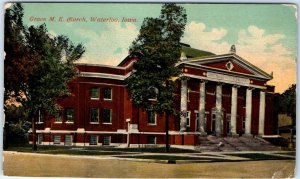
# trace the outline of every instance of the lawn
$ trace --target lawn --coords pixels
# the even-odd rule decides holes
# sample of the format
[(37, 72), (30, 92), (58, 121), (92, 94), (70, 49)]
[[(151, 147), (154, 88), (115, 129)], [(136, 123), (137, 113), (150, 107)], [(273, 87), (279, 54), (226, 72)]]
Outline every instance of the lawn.
[[(89, 150), (95, 150), (112, 151), (116, 151), (129, 152), (133, 152), (154, 153), (163, 153), (165, 152), (165, 148), (163, 147), (144, 148), (121, 148), (103, 147), (92, 147), (88, 148), (85, 149)], [(194, 150), (188, 149), (182, 149), (170, 147), (169, 152), (170, 153), (201, 153), (199, 152)]]
[(92, 150), (94, 151), (88, 150), (76, 150), (66, 149), (62, 149), (60, 150), (51, 150), (37, 151), (37, 153), (54, 154), (59, 154), (76, 155), (117, 155), (124, 154), (124, 152), (107, 151), (100, 151)]
[(291, 160), (292, 158), (281, 156), (277, 156), (265, 154), (257, 153), (243, 153), (239, 154), (229, 154), (227, 155), (240, 157), (247, 158), (253, 160)]
[[(7, 151), (28, 152), (33, 153), (54, 154), (59, 154), (80, 155), (117, 155), (124, 154), (143, 153), (165, 153), (165, 148), (163, 147), (149, 148), (125, 148), (103, 147), (86, 147), (64, 146), (38, 146), (38, 147), (37, 151), (32, 151), (32, 146), (28, 144), (21, 146), (12, 146), (5, 150)], [(185, 149), (171, 148), (169, 153), (196, 153), (197, 151)]]
[(281, 154), (285, 155), (296, 156), (296, 152), (292, 151), (292, 152), (278, 153), (276, 154)]
[(130, 158), (145, 159), (162, 160), (208, 160), (207, 158), (193, 157), (184, 156), (168, 155), (144, 155), (138, 156), (138, 155), (136, 156), (117, 156), (120, 158)]

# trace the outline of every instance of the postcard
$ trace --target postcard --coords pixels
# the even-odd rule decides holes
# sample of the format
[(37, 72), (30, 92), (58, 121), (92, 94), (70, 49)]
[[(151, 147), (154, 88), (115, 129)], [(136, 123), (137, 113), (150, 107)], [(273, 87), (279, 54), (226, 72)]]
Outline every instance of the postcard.
[(4, 111), (3, 176), (37, 177), (128, 178), (282, 178), (295, 177), (296, 136), (296, 69), (297, 47), (297, 6), (293, 4), (268, 4), (138, 3), (60, 2), (7, 2), (5, 6), (4, 25)]

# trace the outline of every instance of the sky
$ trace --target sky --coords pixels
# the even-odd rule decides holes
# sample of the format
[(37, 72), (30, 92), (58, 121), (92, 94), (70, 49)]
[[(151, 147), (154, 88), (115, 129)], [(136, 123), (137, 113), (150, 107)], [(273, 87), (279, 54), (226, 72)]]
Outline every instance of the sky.
[[(194, 48), (212, 52), (216, 54), (223, 54), (228, 53), (232, 44), (236, 45), (236, 54), (268, 73), (273, 72), (273, 79), (268, 84), (276, 86), (275, 91), (280, 93), (287, 89), (291, 84), (296, 83), (297, 34), (297, 7), (290, 4), (178, 4), (186, 8), (187, 18), (187, 22), (182, 42), (189, 44)], [(145, 17), (158, 17), (160, 13), (161, 4), (107, 3), (23, 3), (24, 7), (24, 14), (23, 21), (26, 26), (39, 25), (45, 23), (50, 34), (54, 36), (61, 35), (67, 35), (73, 43), (82, 43), (87, 50), (79, 62), (96, 64), (117, 65), (128, 55), (128, 49), (133, 40), (137, 37), (141, 25)], [(101, 18), (108, 18), (107, 22), (92, 22), (91, 19), (96, 17)], [(75, 18), (85, 19), (85, 21), (74, 21)], [(123, 18), (130, 19), (130, 22), (122, 22)], [(50, 21), (50, 17), (54, 17), (54, 21)]]

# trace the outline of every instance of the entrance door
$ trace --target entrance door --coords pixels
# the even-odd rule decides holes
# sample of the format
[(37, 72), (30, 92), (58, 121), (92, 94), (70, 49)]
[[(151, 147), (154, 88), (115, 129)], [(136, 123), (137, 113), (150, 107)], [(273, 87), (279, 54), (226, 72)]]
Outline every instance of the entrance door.
[[(220, 119), (219, 120), (221, 121), (217, 121), (217, 114), (218, 112), (214, 109), (212, 109), (211, 120), (211, 128), (212, 134), (220, 135), (223, 135), (224, 133), (225, 128), (224, 130), (223, 128), (225, 124), (225, 122), (223, 122), (224, 116), (224, 109), (222, 109), (222, 111), (220, 115)], [(218, 127), (219, 131), (220, 129), (219, 134), (217, 134), (217, 127)], [(218, 126), (217, 125), (217, 122), (219, 122)]]
[(231, 116), (232, 115), (228, 114), (226, 116), (226, 129), (225, 134), (230, 134), (231, 132)]
[[(200, 114), (198, 113), (196, 113), (196, 130), (194, 131), (201, 131), (199, 130), (200, 126)], [(204, 117), (204, 121), (203, 128), (206, 133), (207, 131), (207, 116), (208, 112), (206, 110)]]
[(212, 113), (211, 127), (211, 130), (214, 135), (216, 133), (215, 129), (216, 131), (216, 114), (214, 113)]

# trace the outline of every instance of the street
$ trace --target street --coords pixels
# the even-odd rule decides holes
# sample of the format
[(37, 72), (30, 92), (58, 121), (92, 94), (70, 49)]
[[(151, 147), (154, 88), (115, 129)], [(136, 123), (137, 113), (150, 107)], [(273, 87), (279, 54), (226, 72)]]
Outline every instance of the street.
[(146, 162), (133, 161), (114, 159), (108, 156), (76, 156), (39, 154), (12, 152), (4, 152), (4, 162), (3, 167), (4, 171), (4, 175), (13, 176), (55, 177), (82, 177), (121, 178), (147, 178), (145, 177), (152, 178), (179, 178), (189, 178), (194, 177), (198, 178), (225, 177), (262, 178), (285, 178), (294, 176), (295, 160), (265, 161), (228, 162), (214, 162), (200, 163), (178, 164), (169, 164)]

